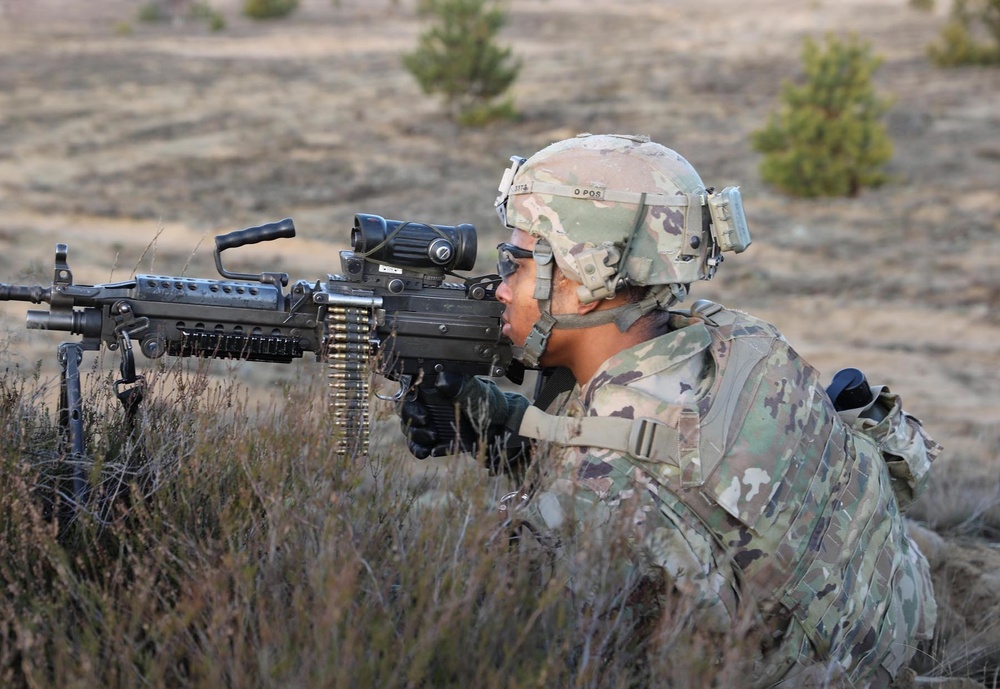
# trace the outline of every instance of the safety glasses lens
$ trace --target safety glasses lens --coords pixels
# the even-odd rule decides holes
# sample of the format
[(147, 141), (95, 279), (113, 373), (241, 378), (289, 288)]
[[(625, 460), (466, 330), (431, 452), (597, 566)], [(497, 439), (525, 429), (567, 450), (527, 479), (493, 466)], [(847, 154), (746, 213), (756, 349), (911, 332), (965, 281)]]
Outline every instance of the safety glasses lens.
[(498, 259), (497, 272), (502, 279), (506, 280), (516, 272), (519, 267), (518, 260), (532, 258), (533, 255), (531, 251), (516, 246), (511, 244), (503, 243), (497, 246), (498, 254)]

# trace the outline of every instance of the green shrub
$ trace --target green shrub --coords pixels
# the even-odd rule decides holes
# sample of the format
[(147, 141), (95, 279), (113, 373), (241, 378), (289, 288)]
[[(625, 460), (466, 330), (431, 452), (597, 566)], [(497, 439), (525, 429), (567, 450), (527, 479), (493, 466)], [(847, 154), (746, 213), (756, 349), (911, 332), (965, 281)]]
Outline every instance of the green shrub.
[(149, 23), (173, 21), (182, 24), (185, 20), (204, 21), (212, 31), (218, 31), (225, 28), (225, 20), (221, 13), (212, 8), (208, 2), (191, 2), (187, 0), (150, 0), (139, 7), (137, 14), (139, 21)]
[(191, 13), (192, 17), (197, 20), (205, 21), (211, 31), (220, 31), (224, 29), (226, 25), (225, 20), (222, 14), (210, 6), (206, 1), (202, 3), (197, 3), (192, 6)]
[(515, 113), (511, 100), (496, 106), (491, 104), (505, 93), (515, 81), (520, 69), (520, 62), (512, 58), (512, 48), (497, 45), (495, 37), (506, 22), (507, 15), (496, 0), (426, 0), (421, 6), (422, 13), (436, 18), (437, 23), (421, 35), (416, 50), (403, 57), (404, 66), (416, 79), (425, 94), (442, 94), (453, 120), (469, 125), (483, 124), (498, 117), (511, 117)]
[(499, 120), (514, 120), (517, 116), (516, 109), (512, 100), (508, 98), (502, 101), (470, 105), (459, 112), (456, 117), (458, 124), (468, 127), (482, 127)]
[(863, 187), (876, 186), (886, 181), (880, 167), (892, 157), (892, 145), (880, 120), (888, 106), (888, 102), (876, 95), (870, 79), (882, 60), (871, 55), (870, 46), (853, 38), (843, 42), (832, 35), (827, 37), (825, 48), (808, 38), (803, 51), (805, 82), (799, 86), (786, 81), (782, 91), (783, 106), (777, 113), (772, 113), (766, 126), (752, 134), (752, 146), (764, 155), (760, 168), (762, 179), (792, 195), (806, 197), (829, 196), (855, 196)]
[(942, 30), (939, 41), (928, 46), (928, 54), (936, 65), (945, 67), (975, 64), (983, 65), (992, 64), (1000, 64), (1000, 0), (954, 0), (949, 21)]
[(143, 22), (154, 22), (167, 21), (170, 17), (170, 13), (161, 1), (152, 0), (141, 5), (137, 12), (137, 18)]
[(298, 8), (298, 0), (244, 0), (243, 5), (243, 13), (247, 16), (254, 19), (269, 19), (285, 17)]

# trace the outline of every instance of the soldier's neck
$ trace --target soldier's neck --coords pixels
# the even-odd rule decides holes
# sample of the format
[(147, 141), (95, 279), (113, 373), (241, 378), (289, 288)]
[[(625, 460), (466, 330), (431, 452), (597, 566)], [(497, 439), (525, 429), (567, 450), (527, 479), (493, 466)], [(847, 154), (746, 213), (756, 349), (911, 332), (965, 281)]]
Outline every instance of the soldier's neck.
[(623, 334), (612, 322), (602, 325), (583, 329), (554, 331), (549, 349), (554, 355), (551, 360), (544, 361), (545, 365), (557, 365), (569, 368), (580, 385), (584, 387), (608, 359), (655, 336), (655, 332), (651, 334), (647, 328), (631, 328)]

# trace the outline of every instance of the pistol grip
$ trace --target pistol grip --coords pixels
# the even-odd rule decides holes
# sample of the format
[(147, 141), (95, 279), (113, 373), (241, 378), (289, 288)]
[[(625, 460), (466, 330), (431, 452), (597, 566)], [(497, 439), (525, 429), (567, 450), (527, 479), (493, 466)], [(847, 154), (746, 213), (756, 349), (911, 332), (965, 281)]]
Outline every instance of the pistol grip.
[(472, 425), (465, 417), (458, 405), (451, 399), (445, 397), (432, 384), (419, 386), (418, 391), (418, 400), (428, 409), (428, 424), (434, 429), (437, 447), (447, 447), (450, 453), (455, 453), (463, 451), (474, 451), (478, 435)]

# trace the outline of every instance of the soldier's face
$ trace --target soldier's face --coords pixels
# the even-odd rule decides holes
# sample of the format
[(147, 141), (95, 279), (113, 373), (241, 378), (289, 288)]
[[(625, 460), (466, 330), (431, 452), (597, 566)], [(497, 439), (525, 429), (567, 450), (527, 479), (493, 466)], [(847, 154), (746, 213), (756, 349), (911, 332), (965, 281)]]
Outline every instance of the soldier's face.
[[(496, 292), (497, 299), (506, 306), (503, 317), (503, 332), (515, 346), (523, 347), (533, 326), (541, 315), (537, 300), (533, 297), (536, 281), (537, 263), (530, 257), (520, 258), (512, 255), (534, 250), (537, 239), (520, 230), (514, 229), (509, 244), (524, 251), (507, 252), (507, 256), (500, 259), (506, 264), (501, 269), (506, 276)], [(556, 267), (553, 272), (551, 310), (553, 314), (577, 313), (579, 306), (574, 284)], [(564, 346), (573, 340), (575, 331), (560, 329), (554, 329), (551, 334), (541, 360), (543, 365), (569, 365), (568, 354), (572, 349)]]
[[(536, 264), (532, 258), (513, 258), (517, 268), (506, 277), (498, 288), (496, 294), (498, 300), (506, 306), (503, 317), (503, 334), (507, 336), (515, 346), (523, 346), (532, 327), (540, 315), (537, 301), (533, 297), (536, 272)], [(532, 251), (537, 240), (523, 231), (514, 229), (509, 243), (527, 251)]]

